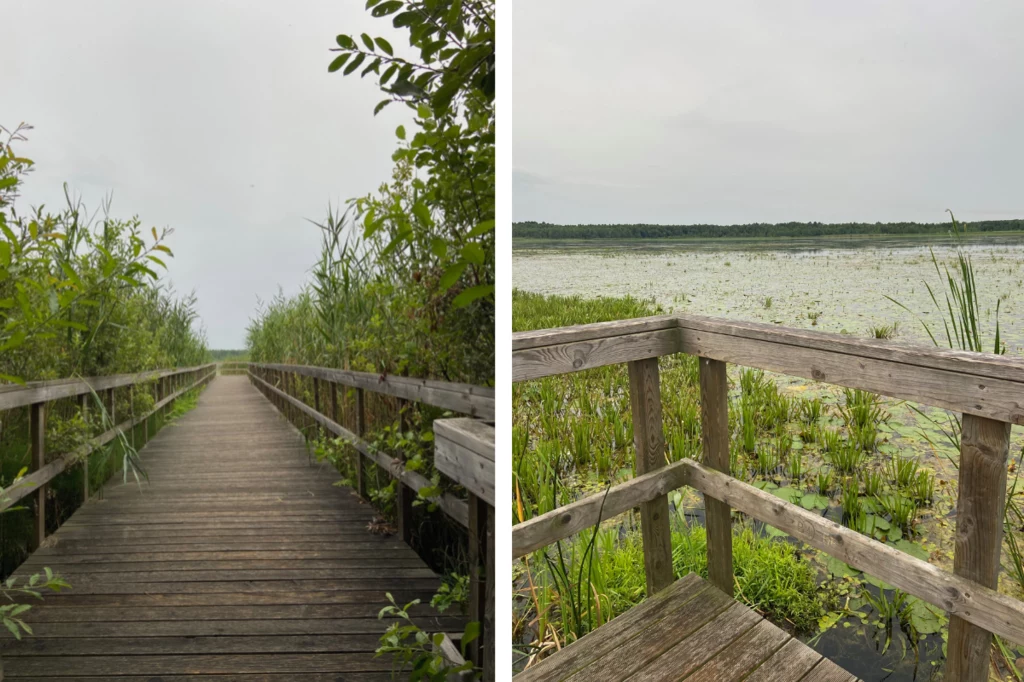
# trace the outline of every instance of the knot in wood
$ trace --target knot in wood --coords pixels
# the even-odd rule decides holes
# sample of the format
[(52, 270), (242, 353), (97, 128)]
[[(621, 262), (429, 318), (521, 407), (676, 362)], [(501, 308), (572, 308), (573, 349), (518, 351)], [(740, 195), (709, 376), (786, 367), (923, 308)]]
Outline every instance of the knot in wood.
[(812, 378), (816, 380), (822, 381), (826, 379), (826, 374), (818, 368), (812, 368)]
[(579, 369), (585, 364), (586, 358), (586, 352), (581, 349), (577, 349), (574, 353), (573, 365), (574, 369)]

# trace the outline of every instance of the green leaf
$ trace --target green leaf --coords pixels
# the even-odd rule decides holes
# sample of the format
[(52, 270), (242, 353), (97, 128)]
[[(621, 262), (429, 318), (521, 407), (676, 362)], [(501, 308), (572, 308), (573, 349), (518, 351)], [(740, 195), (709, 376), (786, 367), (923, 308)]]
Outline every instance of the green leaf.
[(346, 67), (343, 72), (344, 75), (349, 75), (355, 71), (362, 64), (365, 59), (365, 54), (359, 52), (355, 57)]
[(483, 249), (478, 243), (469, 243), (465, 245), (461, 251), (461, 255), (464, 260), (475, 265), (483, 265), (485, 258), (485, 254)]
[(5, 178), (0, 179), (0, 190), (5, 189), (13, 186), (18, 183), (18, 178), (14, 176), (10, 176)]
[(803, 494), (799, 489), (787, 486), (771, 491), (772, 494), (790, 503), (795, 503), (801, 499)]
[(355, 49), (355, 42), (350, 36), (343, 34), (340, 35), (336, 36), (336, 41), (339, 46), (344, 49)]
[(374, 52), (375, 50), (375, 45), (373, 40), (368, 34), (364, 33), (360, 36), (363, 43), (369, 51)]
[(929, 558), (929, 553), (921, 546), (906, 539), (902, 539), (894, 543), (895, 548), (903, 552), (922, 560), (927, 561)]
[(458, 308), (464, 307), (474, 301), (487, 296), (493, 294), (495, 288), (494, 285), (477, 285), (461, 292), (452, 302), (453, 307)]
[(442, 275), (439, 282), (440, 291), (445, 291), (455, 284), (468, 266), (467, 263), (460, 261), (447, 269)]
[(861, 572), (836, 558), (830, 558), (826, 563), (829, 573), (837, 577), (852, 577), (857, 575)]
[(467, 236), (471, 238), (480, 236), (488, 233), (494, 230), (495, 222), (493, 219), (481, 222), (470, 231)]
[(328, 67), (328, 71), (333, 73), (339, 70), (347, 61), (350, 57), (352, 53), (343, 53), (333, 60)]
[(396, 129), (396, 136), (401, 140), (406, 140), (406, 131), (404, 125), (399, 125)]
[(393, 51), (392, 47), (388, 41), (380, 37), (376, 37), (375, 41), (378, 47), (389, 56), (393, 56)]

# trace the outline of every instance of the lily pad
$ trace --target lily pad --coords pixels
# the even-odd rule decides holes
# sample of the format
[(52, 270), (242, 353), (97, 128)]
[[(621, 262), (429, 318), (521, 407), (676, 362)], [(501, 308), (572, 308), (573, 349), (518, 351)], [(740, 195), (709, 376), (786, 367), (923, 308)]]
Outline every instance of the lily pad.
[(896, 588), (888, 583), (874, 576), (864, 574), (864, 581), (884, 590), (892, 590)]
[(942, 610), (915, 597), (909, 597), (907, 604), (910, 610), (910, 617), (911, 623), (916, 631), (920, 634), (925, 635), (938, 633), (946, 620), (946, 617)]
[(902, 539), (903, 535), (902, 530), (897, 526), (895, 526), (890, 528), (887, 534), (887, 537), (890, 542), (896, 542)]
[(772, 491), (778, 488), (777, 484), (770, 481), (758, 480), (760, 481), (755, 481), (752, 485), (757, 488), (763, 490), (768, 491)]
[(787, 533), (772, 526), (771, 525), (765, 524), (764, 528), (766, 533), (770, 537), (782, 537), (787, 536)]
[(823, 510), (828, 508), (830, 500), (827, 496), (814, 493), (808, 493), (803, 495), (800, 501), (800, 505), (806, 509), (810, 510), (815, 508)]
[(827, 563), (827, 568), (830, 574), (837, 577), (852, 577), (861, 573), (858, 570), (853, 568), (844, 562), (836, 558), (830, 558)]
[(802, 498), (803, 494), (799, 489), (786, 486), (769, 491), (774, 495), (791, 503), (796, 503)]
[(894, 543), (895, 548), (919, 559), (927, 561), (930, 553), (921, 546), (906, 539), (902, 539)]

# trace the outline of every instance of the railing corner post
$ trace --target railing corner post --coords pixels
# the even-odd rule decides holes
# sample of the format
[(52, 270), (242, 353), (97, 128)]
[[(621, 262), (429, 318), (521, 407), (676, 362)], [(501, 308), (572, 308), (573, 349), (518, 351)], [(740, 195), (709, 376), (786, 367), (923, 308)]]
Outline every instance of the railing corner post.
[[(954, 560), (954, 573), (992, 589), (997, 589), (1001, 552), (1009, 444), (1011, 424), (964, 413), (962, 424)], [(992, 633), (955, 615), (950, 618), (945, 679), (950, 682), (984, 682), (989, 679), (990, 653), (992, 642)]]
[[(636, 454), (636, 474), (641, 475), (665, 466), (665, 442), (663, 429), (658, 357), (628, 362), (629, 385)], [(669, 509), (667, 495), (660, 495), (652, 500), (641, 504), (640, 508), (647, 591), (648, 597), (672, 584), (674, 577), (672, 558)]]
[[(728, 383), (726, 362), (699, 357), (699, 375), (701, 402), (701, 420), (704, 464), (730, 476), (730, 445), (728, 421)], [(711, 583), (731, 597), (734, 592), (734, 578), (732, 556), (732, 541), (731, 508), (723, 501), (704, 494), (709, 578)]]

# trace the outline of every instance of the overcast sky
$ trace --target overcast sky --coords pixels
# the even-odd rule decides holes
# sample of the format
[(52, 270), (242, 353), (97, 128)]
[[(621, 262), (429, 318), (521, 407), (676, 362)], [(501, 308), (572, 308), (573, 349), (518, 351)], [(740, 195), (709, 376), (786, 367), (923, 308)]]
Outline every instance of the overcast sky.
[(514, 3), (513, 150), (513, 219), (571, 223), (730, 223), (798, 221), (943, 221), (946, 207), (967, 220), (1024, 217), (1024, 44), (1020, 37), (1024, 8), (1020, 0), (961, 2), (938, 0), (689, 2), (586, 0), (520, 0)]
[(243, 348), (246, 327), (260, 299), (270, 299), (281, 285), (286, 293), (297, 292), (318, 254), (319, 230), (305, 220), (323, 218), (327, 205), (372, 191), (390, 176), (397, 124), (407, 121), (405, 110), (393, 105), (374, 118), (371, 110), (382, 97), (372, 80), (326, 73), (335, 34), (367, 32), (388, 38), (400, 54), (408, 39), (365, 11), (363, 0), (263, 2), (252, 0), (197, 0), (165, 2), (130, 0), (1, 0), (0, 62), (4, 63), (0, 123), (11, 129), (23, 120), (36, 126), (19, 150), (38, 164), (23, 193), (25, 203), (59, 205), (64, 180), (93, 208), (111, 191), (115, 217), (139, 216), (145, 226), (171, 227), (176, 231), (168, 243), (177, 256), (169, 264), (169, 279), (180, 293), (195, 289), (211, 348)]

